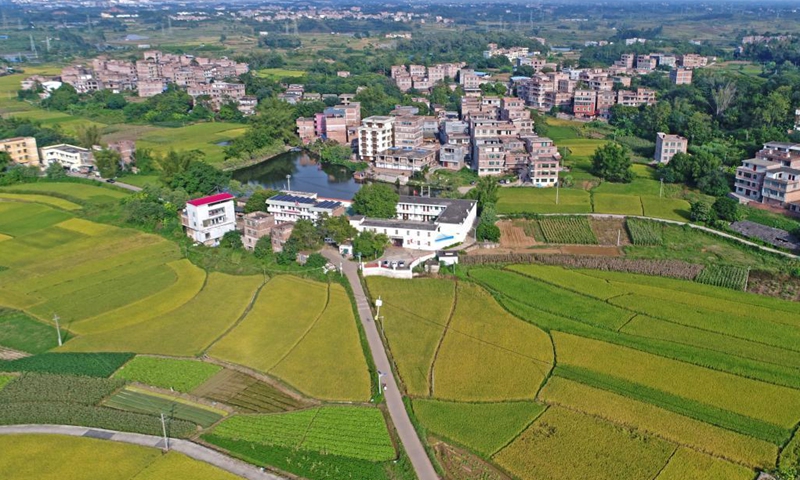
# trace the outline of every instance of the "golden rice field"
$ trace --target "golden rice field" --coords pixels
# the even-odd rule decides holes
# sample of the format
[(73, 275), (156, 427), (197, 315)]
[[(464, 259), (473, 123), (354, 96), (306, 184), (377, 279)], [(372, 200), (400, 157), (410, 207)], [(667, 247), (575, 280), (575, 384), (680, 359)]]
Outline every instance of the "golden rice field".
[(729, 463), (722, 460), (687, 449), (680, 448), (655, 480), (680, 480), (698, 478), (705, 480), (752, 480), (753, 472), (747, 468)]

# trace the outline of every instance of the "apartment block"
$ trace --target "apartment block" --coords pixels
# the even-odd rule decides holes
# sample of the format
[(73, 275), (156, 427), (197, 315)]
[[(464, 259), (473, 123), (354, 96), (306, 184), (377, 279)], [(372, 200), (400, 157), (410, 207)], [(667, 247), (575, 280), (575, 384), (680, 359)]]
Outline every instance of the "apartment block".
[(325, 214), (329, 216), (342, 216), (345, 212), (345, 207), (341, 202), (334, 200), (319, 198), (316, 193), (302, 192), (284, 192), (269, 198), (266, 202), (268, 213), (274, 215), (275, 223), (279, 225), (285, 223), (293, 223), (301, 219), (315, 221), (319, 219), (321, 215)]
[(75, 171), (85, 168), (93, 167), (94, 161), (91, 151), (88, 149), (67, 144), (61, 144), (41, 148), (40, 150), (43, 167), (47, 167), (54, 163), (58, 163), (63, 167)]
[(734, 194), (741, 199), (783, 207), (791, 211), (800, 213), (800, 191), (798, 183), (800, 176), (800, 144), (796, 144), (780, 142), (769, 142), (759, 151), (755, 154), (755, 158), (743, 160), (742, 165), (737, 168), (735, 177)]
[(675, 85), (682, 85), (687, 84), (687, 85), (692, 83), (693, 71), (692, 69), (684, 67), (677, 67), (670, 70), (670, 81)]
[(597, 92), (593, 90), (577, 90), (574, 92), (573, 103), (573, 113), (576, 117), (585, 118), (592, 118), (596, 116), (597, 112)]
[(669, 163), (673, 156), (678, 153), (687, 153), (688, 141), (686, 138), (676, 135), (672, 135), (661, 132), (658, 132), (657, 134), (654, 158), (656, 162), (663, 164)]
[(697, 54), (684, 54), (677, 57), (678, 61), (678, 65), (685, 68), (694, 68), (705, 67), (708, 62), (708, 58)]
[(426, 167), (432, 167), (436, 165), (437, 157), (437, 151), (432, 149), (425, 148), (405, 147), (391, 147), (377, 154), (374, 161), (375, 167), (379, 168), (410, 172), (416, 172), (421, 171)]
[(182, 215), (182, 223), (188, 236), (196, 242), (211, 246), (216, 246), (225, 233), (236, 229), (236, 221), (233, 196), (227, 193), (223, 193), (191, 200), (187, 203)]
[(358, 153), (360, 158), (364, 161), (370, 162), (374, 160), (377, 154), (393, 146), (394, 146), (394, 125), (395, 117), (381, 116), (372, 116), (362, 120), (362, 124), (358, 131)]
[(423, 130), (424, 118), (420, 116), (400, 116), (395, 119), (394, 124), (394, 146), (402, 148), (416, 148), (422, 146), (423, 142)]
[(0, 140), (0, 151), (4, 151), (9, 154), (11, 161), (17, 164), (39, 166), (39, 154), (35, 137), (15, 137), (6, 139)]

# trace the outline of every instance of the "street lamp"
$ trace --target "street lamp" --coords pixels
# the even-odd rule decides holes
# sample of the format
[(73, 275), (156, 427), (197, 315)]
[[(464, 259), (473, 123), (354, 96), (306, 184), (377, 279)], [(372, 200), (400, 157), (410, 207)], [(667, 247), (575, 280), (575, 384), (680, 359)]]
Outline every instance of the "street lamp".
[(286, 176), (287, 182), (287, 191), (291, 191), (291, 183), (290, 185), (291, 174), (287, 174)]

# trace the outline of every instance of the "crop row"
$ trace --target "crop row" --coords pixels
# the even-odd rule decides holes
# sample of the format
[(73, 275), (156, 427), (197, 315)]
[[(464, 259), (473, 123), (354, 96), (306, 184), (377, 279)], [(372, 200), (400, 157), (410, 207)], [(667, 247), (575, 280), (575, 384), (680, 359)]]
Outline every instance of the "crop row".
[(169, 417), (189, 421), (207, 427), (219, 420), (223, 415), (203, 408), (199, 405), (195, 406), (144, 393), (127, 390), (123, 390), (109, 398), (103, 405), (116, 409), (141, 413), (159, 415), (163, 413)]
[(75, 403), (87, 405), (94, 405), (124, 384), (122, 380), (100, 378), (30, 373), (26, 373), (10, 383), (0, 393), (0, 404), (39, 402), (56, 402)]
[(180, 392), (189, 392), (207, 380), (221, 369), (219, 366), (194, 360), (137, 356), (121, 368), (114, 376), (158, 387), (170, 389)]
[[(16, 403), (4, 405), (0, 409), (0, 424), (6, 425), (23, 424), (62, 424), (116, 430), (154, 435), (162, 435), (162, 427), (160, 419), (154, 416), (116, 410), (111, 408), (54, 402), (40, 402), (38, 403)], [(195, 425), (186, 421), (172, 419), (167, 425), (168, 435), (172, 437), (186, 437), (192, 434), (196, 429)]]
[(224, 370), (216, 375), (193, 391), (195, 395), (205, 397), (231, 406), (244, 413), (277, 413), (297, 409), (303, 406), (303, 402), (287, 395), (274, 387), (242, 373), (231, 370)]
[(690, 280), (694, 279), (702, 269), (702, 266), (676, 260), (664, 260), (630, 259), (615, 257), (587, 256), (555, 255), (538, 255), (535, 260), (548, 265), (559, 265), (571, 268), (577, 268), (614, 271), (676, 278)]
[(663, 242), (663, 226), (661, 223), (649, 220), (631, 218), (626, 219), (626, 225), (632, 241), (634, 245), (642, 245), (646, 246), (655, 245), (661, 245)]
[(700, 283), (737, 290), (745, 290), (749, 273), (747, 269), (735, 266), (717, 265), (709, 265), (702, 270), (695, 280)]
[(130, 353), (44, 353), (11, 361), (0, 361), (0, 371), (9, 372), (32, 372), (99, 377), (108, 377), (116, 371), (122, 365), (134, 356)]
[(538, 220), (542, 232), (547, 243), (566, 244), (597, 244), (597, 240), (587, 217), (546, 217)]

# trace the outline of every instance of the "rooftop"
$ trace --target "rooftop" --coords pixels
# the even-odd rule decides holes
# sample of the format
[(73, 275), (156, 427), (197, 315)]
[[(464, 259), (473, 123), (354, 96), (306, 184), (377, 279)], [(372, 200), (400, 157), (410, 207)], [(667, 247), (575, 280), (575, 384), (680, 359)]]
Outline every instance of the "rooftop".
[(469, 212), (474, 208), (477, 202), (474, 200), (469, 200), (406, 196), (399, 196), (399, 203), (403, 203), (421, 205), (434, 205), (446, 207), (439, 216), (436, 221), (442, 223), (458, 224), (463, 222), (469, 216)]
[(414, 159), (421, 159), (426, 157), (436, 152), (433, 150), (417, 148), (399, 147), (392, 147), (387, 149), (382, 152), (378, 153), (378, 156), (385, 155), (399, 156), (406, 157)]
[(191, 200), (186, 203), (193, 206), (199, 206), (222, 202), (224, 201), (233, 200), (234, 196), (228, 193), (222, 193), (218, 194)]
[(390, 228), (401, 229), (408, 229), (430, 231), (436, 231), (438, 227), (433, 223), (414, 221), (408, 221), (393, 219), (364, 219), (361, 224), (368, 227)]

